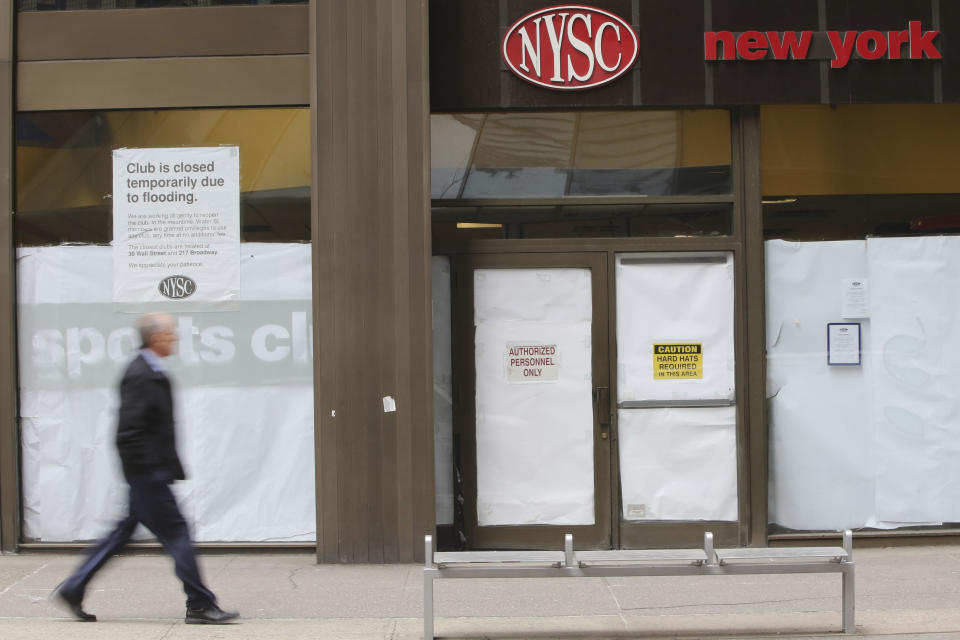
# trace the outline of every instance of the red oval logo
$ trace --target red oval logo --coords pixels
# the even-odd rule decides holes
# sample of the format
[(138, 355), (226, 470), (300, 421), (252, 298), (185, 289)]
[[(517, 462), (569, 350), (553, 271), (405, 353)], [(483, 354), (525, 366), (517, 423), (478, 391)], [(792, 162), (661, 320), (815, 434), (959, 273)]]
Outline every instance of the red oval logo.
[(639, 48), (636, 34), (629, 24), (617, 15), (600, 9), (579, 5), (563, 5), (542, 9), (526, 15), (511, 26), (504, 36), (501, 49), (504, 60), (517, 76), (535, 85), (558, 90), (581, 90), (609, 83), (623, 75), (632, 68), (636, 60)]

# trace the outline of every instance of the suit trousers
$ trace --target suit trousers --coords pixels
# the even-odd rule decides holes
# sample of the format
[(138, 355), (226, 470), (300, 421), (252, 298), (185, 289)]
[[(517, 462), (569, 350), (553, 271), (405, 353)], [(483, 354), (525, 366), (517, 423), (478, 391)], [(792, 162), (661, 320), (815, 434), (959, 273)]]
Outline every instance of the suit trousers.
[(157, 538), (174, 560), (176, 576), (181, 580), (187, 597), (186, 606), (191, 609), (200, 609), (216, 602), (216, 597), (203, 583), (201, 577), (187, 523), (181, 513), (170, 487), (170, 475), (159, 473), (149, 473), (141, 475), (132, 475), (127, 478), (129, 485), (129, 514), (121, 520), (113, 531), (89, 549), (85, 561), (60, 587), (62, 592), (81, 600), (87, 584), (101, 567), (129, 541), (138, 523), (144, 524)]

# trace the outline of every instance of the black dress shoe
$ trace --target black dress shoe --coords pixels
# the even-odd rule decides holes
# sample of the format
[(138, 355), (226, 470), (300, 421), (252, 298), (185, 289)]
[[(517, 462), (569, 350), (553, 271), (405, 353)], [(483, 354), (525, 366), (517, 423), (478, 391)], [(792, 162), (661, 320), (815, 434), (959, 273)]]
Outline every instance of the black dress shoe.
[(58, 600), (66, 606), (72, 614), (76, 620), (84, 622), (93, 622), (97, 620), (96, 615), (85, 612), (82, 607), (82, 596), (77, 597), (75, 595), (65, 591), (59, 586), (54, 593)]
[(206, 607), (201, 609), (187, 609), (185, 620), (185, 624), (229, 624), (235, 619), (239, 617), (238, 612), (233, 612), (225, 611), (215, 604), (212, 603)]

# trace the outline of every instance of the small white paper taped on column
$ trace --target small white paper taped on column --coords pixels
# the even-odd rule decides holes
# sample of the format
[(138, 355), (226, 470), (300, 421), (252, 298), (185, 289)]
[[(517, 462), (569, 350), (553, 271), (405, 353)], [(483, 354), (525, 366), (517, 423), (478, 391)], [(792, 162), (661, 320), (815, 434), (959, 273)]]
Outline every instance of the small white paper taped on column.
[(396, 412), (396, 404), (394, 398), (391, 396), (386, 396), (382, 398), (383, 404), (383, 409), (385, 413), (392, 412)]

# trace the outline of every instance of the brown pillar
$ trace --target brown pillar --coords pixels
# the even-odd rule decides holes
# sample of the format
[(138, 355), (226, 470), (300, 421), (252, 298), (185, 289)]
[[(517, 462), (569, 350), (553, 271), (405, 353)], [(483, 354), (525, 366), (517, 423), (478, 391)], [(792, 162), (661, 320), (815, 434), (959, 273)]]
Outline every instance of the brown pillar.
[[(311, 0), (312, 226), (314, 282), (315, 428), (318, 562), (408, 562), (423, 558), (423, 535), (434, 529), (429, 184), (429, 108), (427, 84), (427, 0)], [(395, 398), (396, 412), (385, 412), (382, 397)]]
[(15, 551), (19, 541), (19, 491), (16, 364), (15, 325), (16, 321), (13, 216), (14, 207), (13, 164), (13, 112), (13, 44), (14, 6), (12, 0), (0, 0), (0, 215), (3, 219), (0, 223), (0, 550)]
[(747, 385), (746, 417), (749, 446), (749, 486), (750, 504), (749, 535), (745, 542), (751, 546), (767, 546), (767, 540), (769, 463), (766, 391), (765, 284), (765, 264), (763, 230), (761, 161), (760, 112), (758, 107), (744, 107), (739, 110), (739, 142), (741, 170), (740, 199), (740, 234), (743, 250), (743, 276), (745, 280)]

